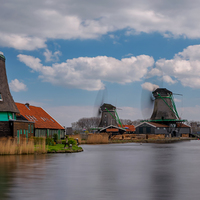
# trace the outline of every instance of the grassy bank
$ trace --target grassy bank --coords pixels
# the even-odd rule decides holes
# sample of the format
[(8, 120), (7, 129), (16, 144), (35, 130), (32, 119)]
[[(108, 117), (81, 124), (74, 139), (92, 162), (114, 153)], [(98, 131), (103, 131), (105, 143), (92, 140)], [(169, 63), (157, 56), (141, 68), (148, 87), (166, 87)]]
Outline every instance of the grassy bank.
[(82, 148), (77, 146), (78, 145), (75, 145), (70, 148), (69, 147), (65, 149), (63, 144), (57, 144), (54, 146), (47, 146), (47, 153), (65, 153), (80, 152), (84, 150)]
[(26, 138), (19, 140), (12, 138), (1, 138), (0, 141), (0, 155), (17, 155), (28, 154), (32, 154), (36, 153), (36, 154), (55, 153), (67, 153), (78, 152), (83, 151), (82, 148), (77, 146), (74, 142), (71, 148), (64, 149), (64, 144), (60, 144), (46, 145), (46, 141), (45, 138), (36, 138), (26, 139)]

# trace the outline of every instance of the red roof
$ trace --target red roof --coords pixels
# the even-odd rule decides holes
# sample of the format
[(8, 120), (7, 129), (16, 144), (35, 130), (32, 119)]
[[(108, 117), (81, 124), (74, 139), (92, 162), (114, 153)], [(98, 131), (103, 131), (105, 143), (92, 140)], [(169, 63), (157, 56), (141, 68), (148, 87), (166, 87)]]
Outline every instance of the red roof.
[(177, 127), (186, 128), (190, 128), (190, 126), (182, 123), (177, 123)]
[(149, 122), (147, 123), (154, 125), (152, 126), (161, 127), (165, 127), (166, 128), (170, 126), (167, 125), (154, 122)]
[(106, 129), (106, 132), (116, 132), (120, 131), (116, 128), (110, 128)]
[(32, 106), (31, 105), (27, 106), (25, 104), (19, 103), (15, 103), (21, 115), (27, 119), (28, 121), (35, 122), (35, 128), (48, 129), (65, 129), (53, 118), (44, 110), (40, 107)]
[[(133, 125), (122, 125), (122, 127), (126, 129), (127, 132), (134, 132), (135, 130), (135, 126)], [(121, 125), (117, 125), (120, 127), (121, 127)]]

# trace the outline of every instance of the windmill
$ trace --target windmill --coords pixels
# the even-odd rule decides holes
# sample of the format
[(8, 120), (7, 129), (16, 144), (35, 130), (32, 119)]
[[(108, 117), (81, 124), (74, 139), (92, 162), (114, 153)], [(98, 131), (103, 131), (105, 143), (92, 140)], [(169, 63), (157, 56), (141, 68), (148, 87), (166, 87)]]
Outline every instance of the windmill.
[(99, 127), (104, 127), (112, 125), (117, 126), (118, 126), (118, 123), (122, 128), (122, 125), (116, 110), (116, 107), (111, 104), (103, 103), (105, 104), (101, 105), (99, 110), (100, 110), (101, 119), (100, 122)]
[[(148, 79), (150, 76), (151, 80), (145, 80), (145, 83), (141, 85), (143, 89), (142, 93), (141, 106), (143, 115), (145, 119), (141, 122), (147, 122), (148, 124), (141, 125), (138, 129), (140, 128), (140, 133), (153, 134), (151, 133), (158, 134), (164, 134), (168, 135), (170, 134), (175, 137), (179, 135), (184, 132), (185, 133), (182, 128), (187, 126), (183, 124), (186, 120), (181, 119), (176, 108), (173, 95), (178, 95), (165, 88), (161, 87), (158, 87), (162, 85), (162, 72), (160, 76), (154, 76), (154, 77), (147, 75)], [(154, 72), (155, 70), (157, 68), (154, 68)], [(144, 129), (142, 132), (142, 128)], [(147, 127), (150, 126), (152, 127)]]
[(181, 119), (176, 108), (176, 106), (174, 100), (173, 93), (167, 89), (165, 88), (158, 88), (152, 92), (154, 98), (153, 103), (154, 101), (154, 106), (152, 114), (149, 120), (144, 120), (147, 122), (160, 123), (158, 124), (166, 125), (168, 134), (169, 133), (173, 135), (170, 136), (174, 137), (172, 136), (176, 137), (180, 130), (182, 126), (183, 122), (188, 121), (186, 120)]
[(99, 91), (97, 97), (96, 97), (94, 113), (95, 117), (100, 118), (100, 121), (98, 127), (94, 128), (94, 129), (99, 131), (104, 128), (110, 126), (118, 127), (119, 124), (121, 128), (121, 129), (125, 130), (124, 129), (117, 113), (117, 108), (111, 104), (107, 103), (105, 103), (106, 89)]

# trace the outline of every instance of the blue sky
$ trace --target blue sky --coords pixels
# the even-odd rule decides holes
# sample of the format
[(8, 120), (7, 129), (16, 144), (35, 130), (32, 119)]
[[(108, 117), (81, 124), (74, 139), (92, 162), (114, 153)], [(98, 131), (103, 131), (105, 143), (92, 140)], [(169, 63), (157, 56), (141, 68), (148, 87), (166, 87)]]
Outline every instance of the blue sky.
[[(133, 120), (144, 118), (141, 109), (141, 95), (142, 91), (152, 89), (152, 84), (158, 85), (161, 81), (163, 86), (175, 93), (182, 93), (183, 97), (175, 96), (176, 105), (182, 118), (190, 120), (200, 120), (199, 114), (200, 110), (200, 29), (199, 2), (186, 0), (183, 2), (148, 0), (135, 1), (131, 0), (120, 1), (114, 0), (99, 1), (81, 0), (60, 0), (54, 1), (50, 0), (38, 1), (11, 0), (1, 3), (0, 12), (0, 51), (5, 54), (8, 80), (13, 98), (16, 102), (29, 103), (37, 106), (41, 106), (63, 125), (67, 126), (83, 117), (92, 117), (96, 98), (99, 90), (106, 87), (107, 93), (106, 101), (122, 109), (118, 111), (120, 118)], [(154, 82), (146, 83), (149, 75)]]

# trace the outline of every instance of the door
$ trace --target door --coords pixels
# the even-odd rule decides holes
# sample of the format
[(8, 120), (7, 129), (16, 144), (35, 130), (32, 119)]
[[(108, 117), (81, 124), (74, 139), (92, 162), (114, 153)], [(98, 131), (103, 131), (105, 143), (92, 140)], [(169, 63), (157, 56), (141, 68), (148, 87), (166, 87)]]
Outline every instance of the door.
[(20, 132), (21, 131), (17, 130), (17, 141), (18, 145), (20, 141)]
[(58, 140), (60, 140), (60, 130), (58, 130)]

